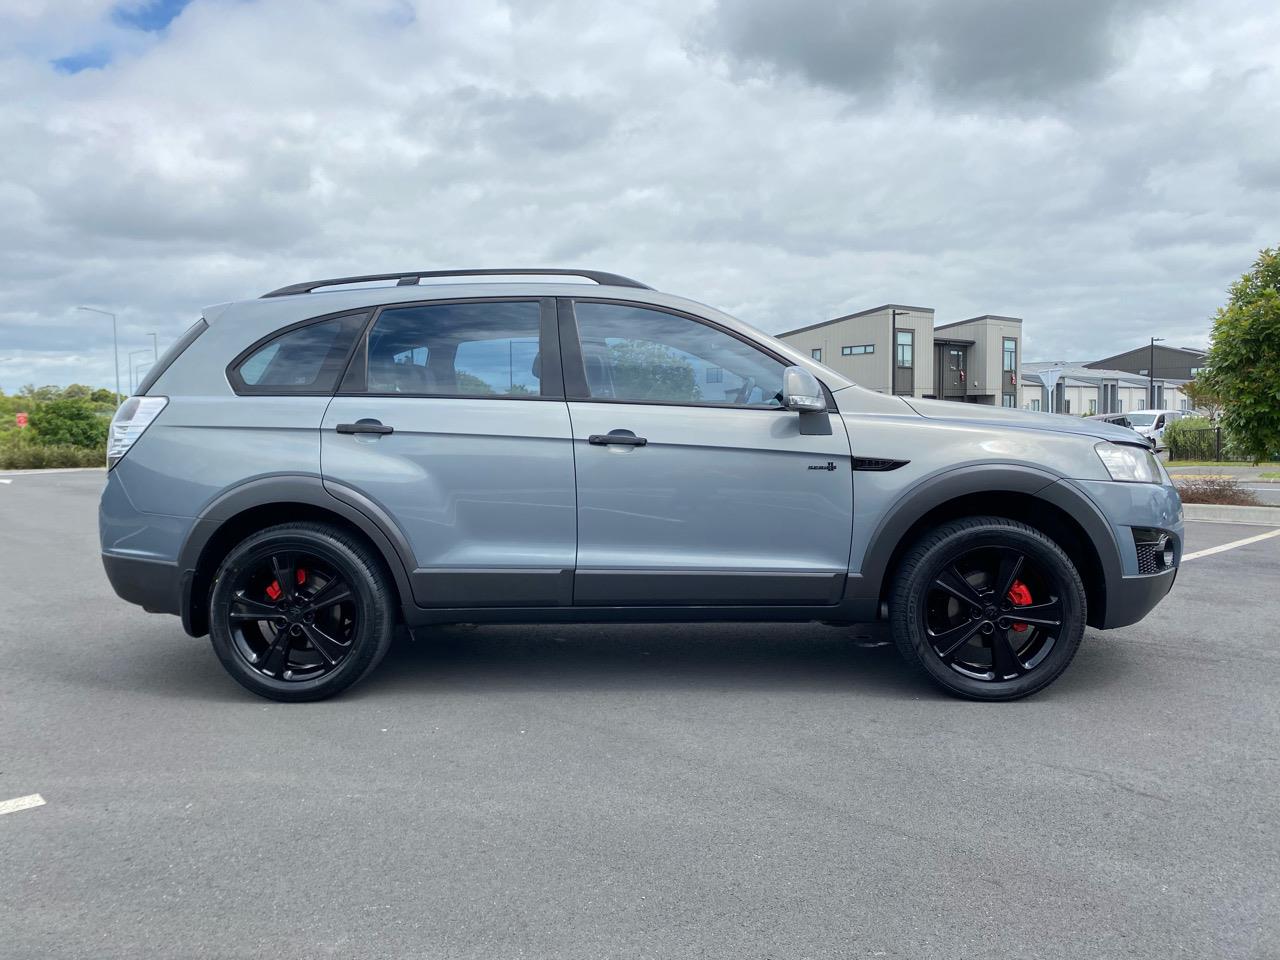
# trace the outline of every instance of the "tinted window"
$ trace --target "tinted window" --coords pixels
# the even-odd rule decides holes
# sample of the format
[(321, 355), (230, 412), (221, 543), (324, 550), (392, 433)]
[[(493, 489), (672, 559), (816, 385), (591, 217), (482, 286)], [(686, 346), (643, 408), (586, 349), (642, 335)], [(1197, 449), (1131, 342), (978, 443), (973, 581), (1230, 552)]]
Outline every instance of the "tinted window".
[(730, 335), (705, 324), (655, 310), (624, 305), (579, 302), (575, 308), (589, 392), (592, 398), (656, 402), (761, 405), (779, 406), (784, 365)]
[(907, 330), (896, 330), (896, 363), (898, 367), (906, 368), (913, 366), (913, 331)]
[(346, 363), (350, 351), (367, 318), (366, 313), (339, 317), (298, 327), (282, 334), (264, 344), (239, 363), (233, 372), (237, 387), (248, 392), (265, 393), (307, 393), (332, 391)]
[(539, 344), (541, 306), (535, 301), (420, 305), (382, 310), (370, 332), (368, 342), (367, 390), (376, 393), (400, 393), (454, 396), (538, 396), (541, 391)]

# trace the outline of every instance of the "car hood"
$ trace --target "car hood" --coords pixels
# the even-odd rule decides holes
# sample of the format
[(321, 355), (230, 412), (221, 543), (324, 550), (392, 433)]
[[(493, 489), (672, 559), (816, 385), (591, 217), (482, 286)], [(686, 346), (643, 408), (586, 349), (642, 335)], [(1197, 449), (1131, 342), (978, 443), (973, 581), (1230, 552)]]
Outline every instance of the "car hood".
[(979, 426), (999, 426), (1066, 433), (1131, 444), (1141, 441), (1133, 430), (1116, 425), (1065, 414), (1036, 413), (1008, 408), (950, 401), (903, 398), (922, 417), (952, 422), (970, 423)]

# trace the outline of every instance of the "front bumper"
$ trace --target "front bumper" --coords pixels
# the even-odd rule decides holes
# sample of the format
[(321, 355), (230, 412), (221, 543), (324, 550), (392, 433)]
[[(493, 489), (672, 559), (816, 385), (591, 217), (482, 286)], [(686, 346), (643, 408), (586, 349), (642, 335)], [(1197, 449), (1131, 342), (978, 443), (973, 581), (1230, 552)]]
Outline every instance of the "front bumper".
[(1125, 576), (1107, 584), (1106, 618), (1102, 629), (1108, 629), (1127, 626), (1142, 620), (1169, 592), (1176, 578), (1178, 568), (1176, 567), (1158, 574), (1131, 576)]

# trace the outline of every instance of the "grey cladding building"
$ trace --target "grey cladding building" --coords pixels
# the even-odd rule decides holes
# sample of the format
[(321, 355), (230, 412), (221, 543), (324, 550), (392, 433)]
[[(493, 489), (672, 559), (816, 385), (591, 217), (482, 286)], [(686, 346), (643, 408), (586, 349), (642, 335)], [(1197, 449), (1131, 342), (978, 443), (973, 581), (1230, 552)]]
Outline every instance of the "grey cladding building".
[(865, 387), (884, 393), (1013, 407), (1018, 405), (1017, 367), (1021, 359), (1022, 319), (988, 314), (935, 327), (933, 308), (896, 304), (887, 304), (779, 334), (780, 338)]

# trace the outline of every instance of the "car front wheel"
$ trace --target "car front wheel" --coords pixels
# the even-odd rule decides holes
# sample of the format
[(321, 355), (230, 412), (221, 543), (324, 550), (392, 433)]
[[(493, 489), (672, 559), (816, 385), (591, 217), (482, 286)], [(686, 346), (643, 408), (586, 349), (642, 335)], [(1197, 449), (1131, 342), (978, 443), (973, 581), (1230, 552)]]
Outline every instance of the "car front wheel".
[(890, 617), (895, 641), (903, 657), (948, 691), (974, 700), (1013, 700), (1049, 686), (1066, 668), (1079, 648), (1086, 620), (1086, 596), (1078, 572), (1061, 548), (1041, 532), (1025, 524), (999, 517), (977, 517), (949, 522), (923, 536), (907, 553), (898, 569), (890, 601)]
[(234, 680), (260, 696), (282, 701), (320, 700), (341, 692), (372, 670), (389, 648), (394, 629), (393, 592), (379, 559), (364, 543), (337, 528), (317, 523), (287, 523), (255, 533), (233, 548), (222, 563), (211, 591), (210, 632), (215, 652)]

